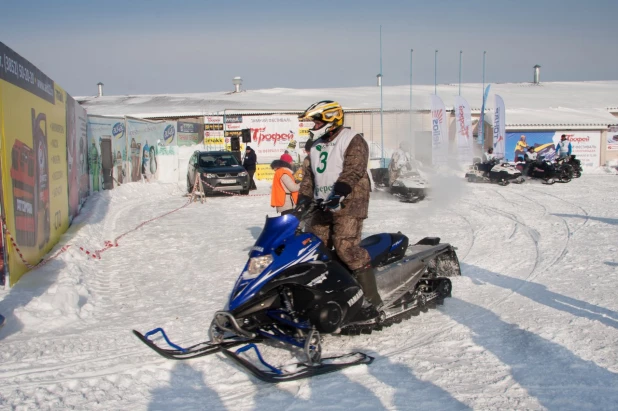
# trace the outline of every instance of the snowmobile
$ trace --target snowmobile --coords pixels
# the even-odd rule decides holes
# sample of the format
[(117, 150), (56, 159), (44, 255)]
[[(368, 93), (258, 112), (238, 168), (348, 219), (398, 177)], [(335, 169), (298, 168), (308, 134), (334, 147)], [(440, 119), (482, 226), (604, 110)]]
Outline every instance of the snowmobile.
[(518, 184), (522, 183), (525, 181), (520, 170), (519, 170), (514, 166), (499, 159), (493, 159), (486, 163), (483, 163), (480, 158), (474, 158), (473, 163), (466, 172), (465, 177), (469, 182), (479, 182), (496, 183), (505, 186), (512, 182)]
[(544, 184), (551, 185), (557, 182), (565, 183), (570, 182), (573, 176), (573, 169), (569, 164), (563, 163), (554, 163), (548, 160), (540, 160), (533, 162), (527, 162), (523, 165), (519, 165), (517, 166), (525, 176), (534, 179), (540, 179)]
[[(372, 363), (373, 357), (361, 352), (354, 352), (336, 357), (322, 358), (323, 334), (355, 335), (369, 334), (440, 305), (451, 295), (452, 284), (449, 277), (462, 275), (454, 247), (436, 237), (427, 237), (410, 246), (408, 237), (400, 233), (385, 233), (373, 235), (362, 240), (361, 244), (369, 253), (376, 275), (376, 282), (383, 301), (377, 318), (369, 320), (362, 313), (365, 300), (362, 288), (351, 273), (315, 235), (303, 232), (301, 222), (319, 209), (319, 203), (313, 203), (310, 207), (298, 206), (294, 213), (275, 217), (267, 217), (263, 230), (250, 252), (248, 261), (236, 282), (224, 309), (215, 313), (209, 331), (210, 340), (185, 348), (171, 342), (162, 328), (156, 328), (144, 334), (133, 330), (137, 337), (163, 357), (180, 360), (194, 358), (219, 352), (262, 381), (273, 383), (300, 379), (332, 372), (356, 365)], [(276, 368), (264, 360), (257, 346), (259, 342), (282, 344), (304, 357), (302, 362)], [(162, 348), (150, 338), (159, 333), (171, 348)], [(250, 361), (243, 352), (254, 350), (257, 361)]]
[(582, 173), (581, 160), (577, 159), (575, 155), (570, 155), (568, 158), (558, 159), (557, 162), (559, 164), (567, 165), (571, 167), (573, 171), (572, 177), (577, 178), (581, 177)]
[(390, 187), (389, 183), (389, 168), (376, 168), (370, 170), (375, 187), (379, 190), (383, 190), (387, 191), (404, 202), (415, 203), (422, 200), (427, 196), (429, 185), (427, 181), (422, 177), (418, 171), (410, 170), (404, 170)]

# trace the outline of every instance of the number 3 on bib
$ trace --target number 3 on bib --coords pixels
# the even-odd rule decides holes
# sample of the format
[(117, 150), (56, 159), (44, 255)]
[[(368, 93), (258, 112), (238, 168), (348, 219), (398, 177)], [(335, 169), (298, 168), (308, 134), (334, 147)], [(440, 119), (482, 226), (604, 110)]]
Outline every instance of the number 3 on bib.
[(325, 171), (327, 163), (328, 153), (326, 152), (322, 152), (319, 159), (320, 161), (320, 163), (316, 170), (318, 173), (322, 173)]

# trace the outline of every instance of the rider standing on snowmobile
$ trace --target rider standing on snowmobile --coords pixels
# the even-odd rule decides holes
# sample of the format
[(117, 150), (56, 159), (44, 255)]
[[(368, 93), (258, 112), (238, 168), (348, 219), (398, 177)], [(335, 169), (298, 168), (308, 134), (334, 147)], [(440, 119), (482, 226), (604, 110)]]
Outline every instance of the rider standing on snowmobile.
[(563, 158), (570, 157), (572, 150), (572, 146), (570, 142), (565, 134), (564, 133), (561, 137), (561, 141), (556, 145), (555, 149), (559, 156), (559, 158)]
[(389, 186), (392, 186), (393, 184), (401, 174), (404, 168), (411, 169), (411, 162), (409, 152), (409, 145), (407, 141), (402, 141), (399, 145), (399, 149), (393, 153), (389, 166), (388, 170), (389, 174)]
[(484, 163), (488, 163), (495, 159), (495, 155), (493, 153), (493, 147), (490, 147), (483, 155), (483, 161)]
[(369, 158), (369, 148), (363, 137), (350, 129), (343, 127), (344, 119), (343, 109), (339, 103), (327, 100), (314, 103), (298, 117), (303, 121), (311, 121), (315, 124), (310, 131), (313, 141), (309, 157), (309, 170), (303, 177), (300, 189), (299, 205), (308, 204), (313, 200), (318, 202), (322, 211), (315, 213), (310, 221), (308, 230), (316, 235), (329, 248), (333, 247), (341, 261), (347, 265), (359, 283), (369, 304), (363, 309), (366, 319), (376, 318), (382, 302), (378, 292), (374, 273), (369, 254), (360, 244), (363, 220), (367, 218), (370, 189), (370, 182), (367, 170)]

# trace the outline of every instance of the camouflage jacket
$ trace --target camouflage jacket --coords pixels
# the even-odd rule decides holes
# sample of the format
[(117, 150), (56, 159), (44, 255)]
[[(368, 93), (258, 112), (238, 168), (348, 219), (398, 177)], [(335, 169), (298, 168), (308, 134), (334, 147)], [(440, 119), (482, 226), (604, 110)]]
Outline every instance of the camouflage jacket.
[[(337, 180), (339, 182), (345, 183), (352, 188), (351, 194), (345, 198), (343, 202), (344, 208), (337, 212), (337, 215), (345, 215), (357, 218), (367, 218), (368, 214), (368, 207), (370, 192), (370, 182), (367, 170), (369, 159), (369, 149), (367, 144), (363, 137), (357, 134), (352, 139), (345, 152), (343, 170)], [(305, 160), (309, 163), (308, 171), (304, 174), (300, 189), (299, 194), (305, 196), (313, 197), (314, 193), (314, 170), (311, 164), (308, 156)], [(327, 142), (331, 141), (336, 138), (340, 131), (326, 139)]]

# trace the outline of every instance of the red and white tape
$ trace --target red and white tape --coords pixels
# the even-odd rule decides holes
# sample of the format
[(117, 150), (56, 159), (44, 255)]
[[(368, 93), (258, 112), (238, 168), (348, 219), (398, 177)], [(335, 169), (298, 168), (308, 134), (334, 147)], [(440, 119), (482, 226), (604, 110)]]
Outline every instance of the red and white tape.
[[(151, 222), (180, 210), (190, 205), (189, 201), (182, 206), (158, 216), (143, 222), (134, 228), (118, 236), (112, 241), (104, 241), (104, 247), (95, 251), (88, 250), (81, 246), (74, 246), (79, 250), (94, 259), (101, 259), (101, 254), (110, 249), (119, 246), (118, 240), (130, 233), (135, 231)], [(69, 249), (72, 245), (68, 244), (62, 247), (58, 252), (46, 259), (42, 259), (38, 264), (33, 265), (26, 261), (21, 250), (20, 249), (15, 240), (9, 231), (5, 221), (2, 218), (2, 225), (6, 234), (23, 264), (30, 269), (41, 267), (57, 257)]]
[(219, 193), (222, 193), (234, 196), (249, 197), (253, 197), (270, 196), (270, 194), (242, 194), (230, 192), (218, 189), (215, 187), (211, 185), (206, 182), (202, 181), (203, 183), (214, 190)]

